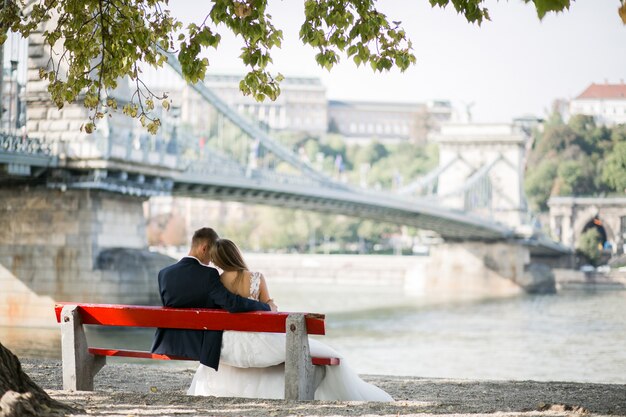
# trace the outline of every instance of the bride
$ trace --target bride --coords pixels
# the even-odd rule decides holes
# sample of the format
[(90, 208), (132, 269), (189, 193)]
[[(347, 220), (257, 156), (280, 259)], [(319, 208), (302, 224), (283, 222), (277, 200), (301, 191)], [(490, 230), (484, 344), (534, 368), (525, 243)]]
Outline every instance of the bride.
[[(225, 331), (223, 337), (219, 372), (200, 363), (187, 394), (194, 395), (229, 397), (267, 398), (283, 399), (284, 395), (285, 334)], [(212, 262), (223, 271), (220, 278), (227, 290), (238, 295), (273, 305), (264, 276), (258, 272), (250, 272), (237, 246), (229, 239), (219, 239), (213, 246), (210, 254)], [(339, 366), (325, 366), (322, 379), (317, 387), (314, 399), (319, 400), (393, 401), (392, 397), (377, 387), (363, 381), (347, 364), (342, 357)], [(335, 350), (314, 339), (309, 339), (311, 357), (341, 357)]]

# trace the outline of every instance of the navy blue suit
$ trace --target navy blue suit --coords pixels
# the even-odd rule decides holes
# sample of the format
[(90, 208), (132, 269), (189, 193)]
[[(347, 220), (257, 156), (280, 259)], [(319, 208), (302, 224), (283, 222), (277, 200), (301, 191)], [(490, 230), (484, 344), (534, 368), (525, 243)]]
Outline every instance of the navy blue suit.
[[(184, 308), (223, 308), (230, 312), (240, 312), (264, 310), (269, 311), (270, 307), (266, 304), (244, 298), (229, 292), (219, 280), (218, 270), (202, 265), (197, 259), (190, 257), (185, 257), (178, 262), (163, 269), (158, 273), (158, 278), (160, 294), (163, 305), (167, 307)], [(155, 353), (177, 355), (199, 360), (203, 364), (217, 370), (220, 357), (223, 331), (170, 329), (157, 328), (151, 351)]]

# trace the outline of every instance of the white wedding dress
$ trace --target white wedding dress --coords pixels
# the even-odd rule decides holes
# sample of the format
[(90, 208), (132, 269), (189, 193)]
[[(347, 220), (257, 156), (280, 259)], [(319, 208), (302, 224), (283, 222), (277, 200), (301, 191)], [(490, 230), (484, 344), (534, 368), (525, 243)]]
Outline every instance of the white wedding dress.
[[(200, 363), (187, 394), (206, 396), (284, 399), (284, 363), (286, 355), (285, 334), (224, 331), (219, 372)], [(362, 380), (347, 364), (345, 360), (333, 349), (314, 339), (309, 339), (311, 355), (315, 357), (341, 357), (341, 364), (337, 366), (326, 366), (319, 376), (322, 378), (316, 390), (314, 399), (319, 400), (367, 401), (393, 401), (392, 397), (381, 389)], [(250, 299), (258, 300), (261, 274), (252, 272), (251, 279)]]

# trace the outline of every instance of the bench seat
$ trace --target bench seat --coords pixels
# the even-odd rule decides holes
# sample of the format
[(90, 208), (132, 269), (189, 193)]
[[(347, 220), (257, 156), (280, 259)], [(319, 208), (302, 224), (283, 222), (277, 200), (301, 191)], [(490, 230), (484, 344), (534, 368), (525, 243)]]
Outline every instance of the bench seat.
[[(157, 354), (145, 351), (108, 348), (89, 347), (84, 330), (83, 325), (129, 327), (162, 328), (197, 330), (225, 330), (257, 332), (284, 333), (286, 346), (285, 371), (285, 399), (310, 400), (314, 398), (316, 366), (335, 366), (340, 364), (340, 358), (311, 357), (309, 349), (308, 335), (325, 335), (325, 316), (321, 314), (256, 311), (244, 313), (230, 313), (224, 310), (191, 308), (174, 308), (155, 306), (114, 305), (108, 304), (56, 303), (55, 308), (56, 318), (61, 325), (62, 339), (63, 387), (67, 390), (93, 390), (93, 380), (98, 371), (105, 365), (107, 356), (160, 360), (195, 360), (189, 358), (172, 355)], [(322, 372), (324, 368), (317, 368)]]

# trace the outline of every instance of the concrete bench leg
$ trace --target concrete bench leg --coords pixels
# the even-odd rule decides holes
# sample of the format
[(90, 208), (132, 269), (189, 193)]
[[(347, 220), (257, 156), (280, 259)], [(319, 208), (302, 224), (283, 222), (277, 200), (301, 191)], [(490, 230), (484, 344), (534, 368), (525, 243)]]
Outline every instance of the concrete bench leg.
[(91, 355), (88, 351), (88, 346), (77, 305), (66, 305), (61, 312), (62, 358), (63, 368), (63, 389), (74, 391), (80, 390), (85, 391), (93, 391), (93, 383), (94, 377), (97, 373), (106, 363), (106, 357)]
[(286, 350), (285, 373), (285, 399), (290, 400), (313, 400), (315, 391), (315, 367), (311, 361), (305, 317), (304, 314), (290, 314), (287, 319), (286, 324)]

